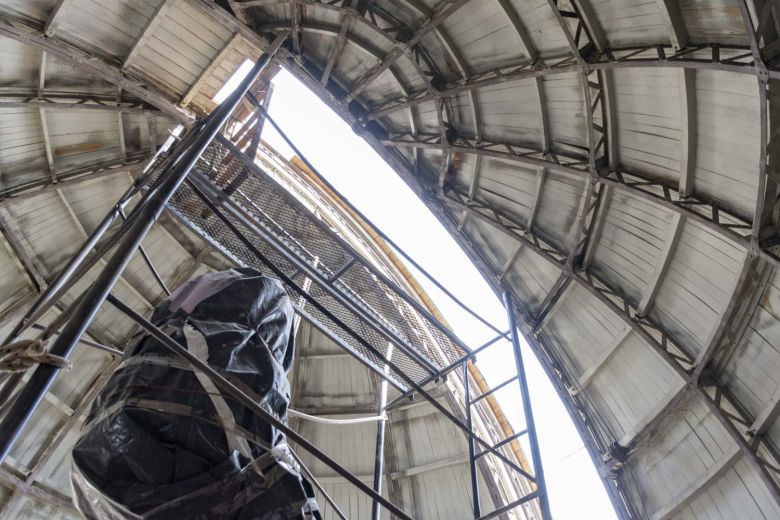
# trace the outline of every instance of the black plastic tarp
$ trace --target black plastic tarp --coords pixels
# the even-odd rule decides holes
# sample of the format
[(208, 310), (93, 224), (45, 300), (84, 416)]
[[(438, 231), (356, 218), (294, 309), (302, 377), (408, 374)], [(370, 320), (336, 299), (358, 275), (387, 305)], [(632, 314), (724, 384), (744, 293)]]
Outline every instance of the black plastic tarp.
[[(71, 477), (77, 507), (89, 519), (162, 518), (286, 519), (319, 517), (311, 486), (302, 476), (283, 435), (234, 400), (221, 394), (214, 384), (155, 340), (145, 335), (133, 345), (96, 399), (74, 450)], [(151, 320), (169, 335), (232, 380), (276, 416), (286, 421), (290, 392), (286, 373), (291, 365), (294, 350), (292, 305), (280, 282), (248, 267), (207, 274), (187, 282), (156, 308)]]

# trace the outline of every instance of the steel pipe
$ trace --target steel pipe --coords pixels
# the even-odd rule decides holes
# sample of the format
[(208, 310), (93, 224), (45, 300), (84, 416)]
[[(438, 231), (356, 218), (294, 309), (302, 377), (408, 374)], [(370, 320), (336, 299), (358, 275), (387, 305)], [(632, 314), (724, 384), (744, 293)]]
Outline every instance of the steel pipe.
[[(386, 416), (378, 422), (377, 425), (373, 487), (376, 493), (381, 495), (382, 485), (382, 477), (384, 466), (384, 453), (387, 418)], [(386, 378), (380, 382), (379, 395), (379, 404), (378, 411), (381, 416), (385, 416), (385, 409), (387, 405), (387, 398), (388, 384)], [(379, 501), (374, 500), (372, 507), (372, 520), (379, 520), (381, 513)], [(388, 358), (392, 357), (392, 344), (389, 344)], [(389, 372), (389, 367), (385, 364), (384, 371), (385, 375)]]
[[(122, 240), (102, 271), (73, 312), (72, 316), (50, 349), (51, 354), (64, 357), (68, 357), (127, 265), (143, 239), (157, 220), (172, 196), (190, 172), (206, 148), (217, 134), (246, 92), (268, 63), (271, 58), (267, 53), (259, 59), (250, 73), (224, 103), (214, 110), (187, 149), (175, 164), (161, 174), (159, 185), (145, 195), (145, 203), (136, 215)], [(39, 365), (35, 370), (4, 418), (0, 422), (0, 463), (4, 460), (27, 424), (59, 372), (58, 368), (51, 365)]]
[[(206, 205), (234, 234), (260, 261), (266, 265), (287, 285), (291, 287), (308, 301), (314, 307), (359, 342), (377, 358), (387, 365), (395, 373), (411, 388), (421, 395), (439, 412), (455, 426), (490, 452), (508, 466), (530, 481), (534, 482), (534, 477), (517, 464), (513, 462), (472, 431), (408, 375), (378, 350), (310, 295), (299, 287), (293, 280), (271, 262), (259, 249), (255, 243), (244, 235), (237, 227), (207, 195), (190, 178), (186, 181), (193, 191)], [(259, 231), (253, 223), (245, 219), (242, 214), (230, 211), (232, 215), (244, 225), (255, 233)], [(230, 205), (226, 204), (225, 209), (232, 210)], [(295, 262), (299, 260), (290, 258)]]
[(509, 291), (505, 291), (503, 297), (510, 329), (513, 350), (521, 396), (525, 421), (530, 443), (530, 448), (534, 470), (535, 482), (540, 504), (542, 515), (545, 520), (552, 520), (549, 504), (537, 435), (522, 355), (514, 308), (513, 299)]
[(107, 298), (110, 303), (138, 324), (152, 337), (167, 348), (190, 363), (194, 369), (204, 374), (217, 386), (228, 395), (245, 406), (260, 418), (277, 429), (295, 443), (310, 453), (373, 499), (380, 503), (400, 519), (413, 520), (405, 512), (377, 493), (352, 473), (332, 459), (313, 444), (290, 427), (284, 422), (265, 410), (261, 405), (204, 361), (178, 343), (148, 320), (112, 295), (108, 294)]
[[(476, 520), (481, 517), (481, 509), (476, 457), (474, 439), (467, 439), (468, 444), (470, 479), (472, 498), (473, 515)], [(470, 397), (470, 385), (468, 363), (466, 360), (463, 364), (465, 410), (466, 420), (466, 424), (469, 429), (472, 429), (472, 403)]]

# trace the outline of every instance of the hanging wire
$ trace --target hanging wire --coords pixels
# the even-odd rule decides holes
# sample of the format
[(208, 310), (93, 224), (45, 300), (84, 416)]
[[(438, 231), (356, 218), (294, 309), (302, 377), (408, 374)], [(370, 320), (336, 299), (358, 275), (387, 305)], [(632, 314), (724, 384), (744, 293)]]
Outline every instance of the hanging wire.
[(450, 291), (408, 254), (394, 241), (369, 219), (333, 186), (316, 168), (297, 147), (271, 116), (265, 107), (260, 104), (258, 100), (250, 98), (252, 102), (258, 110), (262, 111), (265, 118), (274, 128), (295, 153), (325, 186), (344, 202), (347, 207), (357, 215), (376, 233), (424, 276), (455, 303), (470, 315), (495, 332), (499, 334), (503, 332), (488, 320), (473, 310)]

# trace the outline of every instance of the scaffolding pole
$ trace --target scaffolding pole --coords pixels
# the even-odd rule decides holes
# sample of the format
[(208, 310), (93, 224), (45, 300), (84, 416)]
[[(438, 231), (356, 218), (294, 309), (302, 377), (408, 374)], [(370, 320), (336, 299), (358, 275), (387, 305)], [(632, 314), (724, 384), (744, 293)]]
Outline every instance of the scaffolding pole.
[[(60, 333), (49, 352), (67, 358), (105, 300), (135, 321), (147, 333), (207, 375), (221, 388), (357, 487), (372, 500), (372, 520), (379, 520), (382, 506), (398, 518), (409, 518), (400, 508), (381, 496), (387, 419), (377, 422), (373, 488), (331, 459), (314, 445), (280, 420), (270, 415), (229, 380), (167, 336), (150, 322), (110, 293), (135, 252), (139, 250), (164, 292), (170, 293), (145, 251), (139, 246), (183, 182), (261, 263), (268, 265), (294, 292), (298, 292), (327, 319), (354, 339), (382, 365), (372, 368), (367, 358), (342, 342), (336, 342), (380, 376), (378, 411), (383, 415), (397, 403), (417, 393), (456, 427), (465, 433), (469, 446), (472, 492), (474, 497), (474, 518), (491, 518), (539, 497), (545, 519), (549, 519), (547, 499), (511, 300), (506, 300), (511, 328), (472, 352), (453, 333), (432, 317), (410, 296), (370, 266), (367, 269), (466, 353), (442, 368), (445, 363), (428, 360), (425, 352), (382, 322), (381, 316), (374, 316), (335, 289), (336, 282), (359, 258), (355, 250), (347, 247), (346, 250), (353, 258), (327, 278), (309, 265), (286, 244), (270, 234), (229, 197), (214, 196), (215, 184), (194, 168), (203, 153), (218, 134), (271, 56), (265, 54), (242, 83), (241, 86), (207, 118), (200, 122), (176, 146), (168, 158), (157, 162), (153, 172), (161, 172), (150, 186), (149, 181), (155, 177), (150, 168), (132, 185), (17, 326), (12, 337), (30, 327), (109, 251), (115, 251), (90, 287), (44, 329), (44, 335)], [(536, 475), (532, 475), (499, 450), (526, 431), (516, 434), (492, 445), (478, 435), (472, 423), (472, 407), (499, 388), (484, 392), (471, 400), (468, 362), (473, 362), (477, 353), (510, 335), (514, 349)], [(482, 517), (481, 517), (477, 473), (478, 458), (490, 453), (536, 487), (536, 489)], [(13, 447), (60, 370), (50, 365), (39, 365), (0, 421), (0, 463)], [(256, 244), (264, 242), (325, 290), (325, 293), (356, 315), (390, 342), (386, 356), (329, 308), (304, 290), (303, 292), (292, 278), (269, 260)], [(430, 381), (443, 379), (451, 371), (463, 365), (466, 423), (422, 387)], [(400, 368), (398, 361), (392, 361), (393, 348), (397, 348), (428, 373), (420, 382)], [(125, 219), (123, 208), (132, 197), (144, 190), (142, 198)], [(388, 381), (404, 394), (389, 404), (387, 400)], [(101, 242), (103, 235), (120, 216), (123, 221), (112, 236)], [(228, 152), (246, 160), (241, 152), (228, 147)]]
[[(223, 104), (216, 108), (208, 118), (179, 160), (168, 169), (162, 172), (157, 186), (150, 190), (125, 223), (129, 226), (113, 254), (100, 274), (75, 307), (70, 318), (49, 350), (51, 354), (67, 358), (128, 264), (143, 239), (160, 216), (168, 202), (239, 103), (251, 85), (270, 61), (270, 55), (266, 54), (259, 59), (249, 74)], [(59, 372), (59, 367), (41, 363), (35, 370), (0, 423), (0, 463), (4, 460), (14, 445), (19, 435), (27, 424)]]
[[(469, 467), (472, 498), (473, 514), (475, 519), (480, 518), (481, 514), (480, 496), (479, 489), (477, 467), (477, 459), (475, 455), (475, 445), (473, 439), (468, 439)], [(472, 402), (470, 396), (470, 377), (468, 365), (468, 361), (464, 361), (463, 364), (465, 412), (466, 414), (466, 423), (469, 428), (473, 428), (472, 421)]]
[[(387, 379), (383, 378), (379, 385), (379, 401), (378, 412), (382, 419), (377, 422), (377, 427), (374, 470), (373, 483), (373, 488), (377, 494), (381, 495), (382, 487), (382, 476), (384, 468), (384, 452), (387, 421), (386, 412), (388, 384)], [(379, 501), (374, 500), (372, 507), (372, 520), (380, 520), (381, 512)], [(393, 346), (391, 342), (388, 347), (388, 358), (392, 358), (392, 352)], [(389, 371), (389, 367), (385, 364), (384, 369), (384, 374), (387, 375)]]
[(526, 424), (526, 430), (529, 436), (530, 449), (534, 468), (535, 483), (542, 513), (544, 520), (552, 520), (550, 511), (537, 435), (521, 349), (515, 314), (515, 309), (513, 299), (509, 291), (504, 291), (503, 298), (506, 309), (518, 379), (521, 395), (524, 416)]

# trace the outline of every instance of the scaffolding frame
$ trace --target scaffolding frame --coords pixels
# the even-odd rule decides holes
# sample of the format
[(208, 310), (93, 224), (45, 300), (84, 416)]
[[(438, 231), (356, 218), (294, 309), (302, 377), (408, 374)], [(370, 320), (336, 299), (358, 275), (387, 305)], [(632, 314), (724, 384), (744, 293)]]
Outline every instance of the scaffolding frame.
[[(254, 107), (258, 120), (268, 120), (316, 175), (320, 176), (249, 91), (274, 53), (263, 55), (240, 86), (208, 117), (197, 122), (166, 154), (158, 154), (126, 191), (49, 286), (41, 293), (4, 341), (4, 346), (16, 340), (28, 329), (37, 329), (40, 340), (56, 336), (49, 353), (67, 358), (79, 341), (102, 350), (114, 348), (80, 339), (106, 300), (145, 332), (207, 376), (214, 384), (370, 497), (373, 503), (372, 518), (379, 519), (382, 506), (398, 518), (412, 518), (380, 493), (384, 465), (385, 421), (378, 421), (373, 486), (367, 484), (261, 406), (227, 378), (200, 359), (110, 292), (137, 251), (164, 292), (171, 294), (141, 243), (165, 210), (169, 210), (225, 256), (238, 264), (254, 261), (273, 272), (288, 288), (305, 299), (305, 305), (295, 305), (295, 311), (379, 377), (382, 385), (380, 415), (419, 395), (465, 435), (468, 443), (473, 515), (478, 520), (497, 517), (536, 499), (543, 519), (550, 519), (549, 504), (515, 315), (519, 312), (508, 291), (503, 294), (509, 327), (503, 332), (457, 298), (350, 204), (350, 208), (425, 276), (468, 313), (498, 334), (479, 348), (471, 349), (417, 301), (342, 240), (338, 243), (349, 258), (334, 270), (314, 264), (306, 258), (306, 246), (282, 228), (274, 229), (263, 218), (262, 209), (239, 203), (240, 184), (261, 174), (260, 168), (222, 133), (245, 98)], [(0, 463), (6, 458), (60, 371), (56, 366), (39, 364), (11, 402), (12, 394), (23, 380), (20, 372), (5, 378), (0, 404), (8, 400), (0, 421)], [(526, 428), (494, 444), (480, 437), (473, 424), (471, 411), (479, 402), (517, 380)], [(479, 499), (478, 460), (491, 455), (535, 489), (485, 514)], [(516, 376), (472, 398), (470, 366), (480, 352), (506, 339), (511, 340)], [(461, 369), (463, 376), (465, 422), (443, 405), (423, 386), (446, 378)], [(37, 322), (104, 257), (113, 250), (94, 282), (45, 328)], [(526, 434), (531, 448), (533, 471), (512, 459), (502, 450)], [(349, 285), (360, 282), (364, 272), (377, 283), (388, 302), (363, 300)], [(221, 243), (187, 215), (206, 215), (233, 236), (229, 244)], [(304, 472), (341, 519), (346, 516), (298, 458)], [(242, 173), (220, 179), (219, 166), (233, 165)], [(403, 327), (405, 320), (423, 325), (424, 338)], [(295, 278), (314, 281), (323, 292), (319, 297)], [(387, 384), (399, 389), (401, 396), (387, 403)], [(128, 214), (123, 210), (135, 196), (141, 197)], [(278, 50), (287, 34), (280, 35), (271, 47)], [(377, 348), (376, 339), (380, 338), (389, 349)], [(114, 233), (105, 238), (114, 223)], [(341, 240), (331, 232), (330, 240)]]

